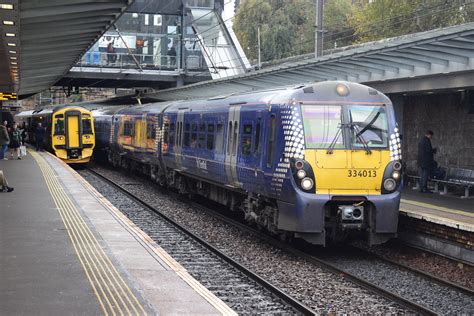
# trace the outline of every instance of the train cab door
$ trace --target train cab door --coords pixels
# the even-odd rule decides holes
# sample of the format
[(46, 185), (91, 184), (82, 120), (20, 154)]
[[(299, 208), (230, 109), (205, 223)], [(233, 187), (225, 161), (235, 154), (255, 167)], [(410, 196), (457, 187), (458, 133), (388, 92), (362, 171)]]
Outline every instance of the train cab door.
[(66, 114), (66, 122), (67, 140), (66, 145), (68, 149), (80, 148), (81, 146), (80, 123), (81, 125), (81, 113), (78, 111), (67, 111)]
[(176, 120), (174, 138), (175, 136), (174, 142), (174, 146), (173, 150), (175, 159), (175, 163), (178, 170), (182, 170), (183, 168), (182, 143), (183, 145), (183, 130), (184, 114), (186, 110), (187, 109), (179, 109), (177, 114), (177, 118)]
[(240, 115), (241, 105), (232, 105), (229, 109), (229, 113), (227, 125), (226, 151), (225, 154), (225, 168), (227, 180), (229, 185), (236, 187), (240, 187), (241, 185), (238, 180), (237, 167), (238, 150), (239, 141), (240, 119)]

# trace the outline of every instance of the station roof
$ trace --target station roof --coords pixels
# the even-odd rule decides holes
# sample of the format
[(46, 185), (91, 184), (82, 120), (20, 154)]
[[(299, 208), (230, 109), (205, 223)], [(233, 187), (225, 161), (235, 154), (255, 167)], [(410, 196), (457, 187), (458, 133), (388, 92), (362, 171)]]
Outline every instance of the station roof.
[(40, 92), (55, 84), (81, 57), (87, 50), (114, 22), (130, 4), (132, 0), (29, 0), (0, 0), (0, 18), (3, 22), (0, 26), (0, 92), (16, 92), (21, 96), (26, 96)]
[(375, 87), (386, 93), (417, 91), (469, 87), (474, 86), (474, 22), (461, 25), (372, 42), (319, 58), (287, 63), (257, 71), (227, 78), (203, 82), (181, 87), (162, 90), (148, 96), (160, 100), (172, 100), (213, 97), (217, 93), (225, 95), (273, 88), (277, 86), (288, 86), (328, 80), (344, 80), (362, 83)]

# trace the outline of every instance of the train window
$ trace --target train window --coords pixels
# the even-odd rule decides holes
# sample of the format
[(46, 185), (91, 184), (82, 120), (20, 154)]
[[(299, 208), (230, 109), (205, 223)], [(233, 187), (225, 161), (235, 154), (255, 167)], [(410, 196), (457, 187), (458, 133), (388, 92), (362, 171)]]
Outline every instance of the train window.
[(92, 134), (92, 127), (91, 120), (89, 119), (83, 119), (82, 122), (82, 128), (83, 134)]
[(260, 149), (259, 147), (260, 145), (260, 139), (261, 119), (259, 118), (257, 123), (256, 125), (255, 134), (255, 138), (254, 153), (258, 153)]
[(245, 156), (250, 156), (251, 152), (251, 143), (252, 141), (250, 136), (246, 136), (242, 138), (242, 155)]
[(238, 123), (236, 120), (234, 123), (234, 129), (233, 146), (233, 151), (232, 151), (234, 156), (235, 156), (237, 152), (238, 136)]
[(227, 151), (227, 155), (230, 155), (231, 153), (231, 148), (233, 133), (233, 126), (232, 122), (229, 122), (228, 134)]
[(207, 149), (209, 150), (213, 150), (214, 148), (214, 135), (212, 134), (208, 134), (207, 137)]
[(251, 134), (252, 132), (252, 124), (244, 124), (243, 131), (244, 134)]
[(222, 123), (218, 123), (216, 127), (215, 143), (215, 147), (216, 151), (221, 152), (222, 152), (224, 143), (224, 136), (223, 129), (223, 125)]
[(169, 136), (168, 141), (169, 145), (173, 145), (175, 142), (175, 137), (177, 137), (177, 133), (175, 133), (175, 123), (171, 123), (169, 127)]
[(199, 138), (198, 147), (200, 148), (204, 148), (205, 144), (204, 146), (206, 135), (205, 133), (199, 133)]
[(62, 114), (57, 114), (55, 117), (59, 119), (60, 118), (64, 118), (64, 115)]
[(132, 131), (133, 125), (130, 121), (124, 121), (123, 136), (130, 136), (132, 135)]
[(267, 144), (267, 167), (271, 167), (272, 165), (273, 157), (275, 149), (274, 150), (276, 127), (276, 118), (275, 114), (272, 114), (270, 119), (269, 132), (269, 136)]
[(147, 126), (147, 139), (154, 139), (156, 134), (156, 128), (154, 123), (148, 123)]
[(54, 131), (54, 135), (63, 135), (65, 134), (64, 125), (64, 120), (62, 119), (57, 119), (55, 120)]
[(191, 136), (191, 148), (196, 148), (197, 146), (197, 135), (196, 133), (192, 133)]

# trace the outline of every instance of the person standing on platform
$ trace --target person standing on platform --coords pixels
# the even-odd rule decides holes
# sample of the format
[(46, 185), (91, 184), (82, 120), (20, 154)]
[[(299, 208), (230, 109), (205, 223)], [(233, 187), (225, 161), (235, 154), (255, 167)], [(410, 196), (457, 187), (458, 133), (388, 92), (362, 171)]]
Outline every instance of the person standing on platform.
[(431, 172), (435, 163), (434, 159), (434, 155), (437, 150), (432, 148), (431, 140), (434, 134), (432, 130), (428, 130), (420, 141), (418, 145), (418, 165), (420, 169), (420, 192), (425, 193), (432, 193), (428, 190), (427, 183), (431, 175)]
[(0, 170), (0, 192), (4, 192), (5, 191), (10, 192), (14, 190), (14, 188), (13, 187), (9, 187), (8, 184), (6, 177), (4, 175), (2, 170)]
[(21, 133), (18, 127), (17, 123), (13, 123), (12, 127), (9, 134), (10, 140), (9, 146), (10, 150), (10, 158), (14, 160), (14, 152), (16, 152), (18, 161), (19, 160), (21, 160), (20, 150), (21, 142)]
[(8, 145), (10, 141), (9, 135), (5, 124), (0, 123), (0, 159), (3, 160), (3, 159), (7, 160), (6, 155), (8, 149)]
[(46, 132), (44, 126), (43, 128), (42, 123), (38, 123), (35, 133), (36, 151), (43, 151), (43, 145), (45, 133)]

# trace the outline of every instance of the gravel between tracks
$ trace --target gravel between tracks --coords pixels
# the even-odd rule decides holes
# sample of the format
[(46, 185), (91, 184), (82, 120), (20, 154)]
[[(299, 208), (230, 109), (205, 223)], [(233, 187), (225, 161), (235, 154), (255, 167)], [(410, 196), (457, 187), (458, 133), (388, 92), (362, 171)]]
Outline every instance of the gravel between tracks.
[(244, 315), (257, 313), (258, 314), (266, 313), (282, 315), (289, 314), (298, 314), (295, 310), (252, 280), (197, 242), (151, 211), (145, 208), (100, 179), (86, 172), (81, 172), (82, 176), (88, 181), (117, 208), (122, 212), (186, 269), (190, 274), (238, 313)]
[[(230, 225), (218, 220), (213, 217), (167, 195), (144, 179), (127, 176), (115, 171), (98, 167), (95, 169), (169, 216), (224, 252), (235, 260), (246, 266), (265, 279), (308, 306), (318, 313), (355, 313), (359, 314), (388, 313), (407, 313), (408, 311), (397, 304), (363, 289), (344, 279), (344, 275), (336, 275), (326, 271), (304, 260), (287, 254), (269, 245), (254, 238)], [(98, 187), (99, 192), (103, 193), (103, 187)]]

